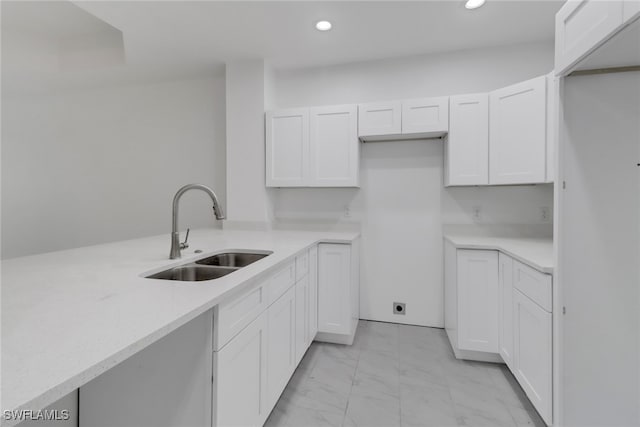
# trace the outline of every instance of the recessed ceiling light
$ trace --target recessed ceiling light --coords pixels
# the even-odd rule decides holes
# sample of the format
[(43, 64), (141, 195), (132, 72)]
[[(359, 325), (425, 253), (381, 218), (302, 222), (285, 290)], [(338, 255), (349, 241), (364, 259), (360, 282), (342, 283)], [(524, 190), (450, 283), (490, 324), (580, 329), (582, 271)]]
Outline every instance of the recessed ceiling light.
[(470, 10), (479, 8), (480, 7), (484, 4), (486, 0), (467, 0), (466, 5), (465, 3), (465, 8)]
[(332, 24), (329, 21), (323, 20), (319, 21), (315, 24), (316, 29), (320, 31), (327, 31), (331, 29), (332, 28)]

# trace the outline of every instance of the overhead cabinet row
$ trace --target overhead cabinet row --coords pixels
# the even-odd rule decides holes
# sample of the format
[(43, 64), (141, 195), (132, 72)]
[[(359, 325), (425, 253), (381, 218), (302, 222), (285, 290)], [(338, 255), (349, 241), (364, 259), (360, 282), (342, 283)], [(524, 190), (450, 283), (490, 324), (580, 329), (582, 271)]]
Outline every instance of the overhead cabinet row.
[(359, 187), (359, 141), (373, 141), (445, 137), (446, 147), (445, 170), (445, 185), (496, 185), (553, 182), (553, 134), (552, 130), (555, 111), (555, 85), (544, 76), (488, 93), (417, 99), (401, 101), (278, 110), (266, 113), (266, 187)]

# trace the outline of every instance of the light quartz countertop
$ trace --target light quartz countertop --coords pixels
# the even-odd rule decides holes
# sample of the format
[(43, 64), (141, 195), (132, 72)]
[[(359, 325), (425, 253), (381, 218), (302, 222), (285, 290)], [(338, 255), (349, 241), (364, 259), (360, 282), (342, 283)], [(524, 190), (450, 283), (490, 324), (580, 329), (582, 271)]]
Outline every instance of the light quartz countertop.
[[(256, 231), (202, 229), (191, 232), (189, 249), (183, 251), (183, 259), (169, 260), (170, 235), (165, 235), (5, 260), (2, 265), (2, 410), (41, 409), (69, 393), (248, 286), (284, 265), (286, 260), (319, 242), (350, 243), (359, 236), (356, 232)], [(144, 278), (145, 273), (154, 272), (220, 252), (227, 252), (235, 249), (274, 251), (271, 255), (233, 273), (213, 281), (183, 282)], [(14, 425), (15, 421), (2, 420), (2, 426)], [(195, 254), (197, 248), (204, 252)]]
[(553, 248), (553, 240), (549, 238), (513, 237), (505, 237), (474, 235), (473, 233), (455, 232), (445, 232), (444, 238), (453, 244), (457, 249), (475, 249), (498, 250), (525, 264), (544, 273), (553, 274), (554, 265)]

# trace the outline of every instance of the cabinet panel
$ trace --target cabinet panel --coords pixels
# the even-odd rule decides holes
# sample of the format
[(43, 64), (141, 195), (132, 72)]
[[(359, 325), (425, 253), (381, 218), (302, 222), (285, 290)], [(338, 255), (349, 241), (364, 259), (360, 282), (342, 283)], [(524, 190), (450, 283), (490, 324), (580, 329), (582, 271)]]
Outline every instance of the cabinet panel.
[(459, 348), (463, 350), (481, 351), (492, 353), (498, 353), (498, 255), (497, 251), (475, 250), (457, 250), (458, 305), (458, 334)]
[(310, 342), (314, 340), (318, 330), (318, 250), (317, 246), (315, 246), (309, 250), (309, 338)]
[(446, 139), (445, 162), (446, 166), (445, 185), (485, 185), (489, 183), (489, 97), (487, 93), (466, 95), (452, 96), (449, 103), (450, 114), (449, 118), (450, 122), (449, 133)]
[(410, 100), (406, 100), (402, 102), (402, 111), (401, 126), (403, 135), (410, 134), (423, 134), (426, 136), (433, 136), (447, 132), (449, 128), (449, 97), (436, 97), (434, 98), (429, 98)]
[(295, 284), (295, 359), (296, 365), (299, 363), (307, 349), (310, 342), (309, 337), (309, 317), (309, 277), (306, 276)]
[(529, 398), (547, 424), (551, 426), (552, 416), (552, 315), (544, 310), (518, 290), (514, 290), (514, 314), (515, 342), (514, 363), (515, 367), (514, 374)]
[(546, 177), (546, 75), (537, 78), (491, 92), (490, 97), (490, 164), (490, 184), (513, 184), (536, 183), (544, 182)]
[(353, 105), (336, 106), (314, 108), (310, 109), (310, 185), (317, 186), (333, 187), (338, 186), (358, 186), (359, 168), (359, 142), (357, 134), (357, 107)]
[(214, 410), (215, 426), (261, 426), (266, 419), (270, 408), (267, 402), (267, 371), (266, 367), (267, 355), (267, 311), (262, 314), (233, 339), (221, 350), (215, 354), (217, 375), (214, 379), (216, 404)]
[(396, 102), (378, 103), (358, 104), (358, 137), (393, 135), (399, 135), (402, 131), (401, 121), (402, 107), (401, 102)]
[(304, 108), (275, 111), (266, 113), (266, 187), (288, 186), (306, 186), (309, 179), (308, 163), (309, 159), (309, 109)]
[(514, 287), (517, 289), (548, 312), (552, 311), (552, 275), (542, 273), (518, 261), (514, 260), (513, 265), (514, 274), (513, 279)]
[(267, 377), (269, 409), (275, 405), (296, 367), (295, 348), (295, 327), (296, 321), (295, 288), (291, 288), (268, 308), (268, 334)]
[(574, 65), (611, 36), (623, 22), (623, 2), (618, 0), (607, 1), (591, 0), (580, 0), (576, 1), (567, 1), (556, 15), (555, 48), (555, 68), (556, 74), (565, 74)]
[(309, 253), (310, 252), (306, 251), (296, 257), (296, 280), (300, 279), (308, 273), (309, 267)]
[[(212, 311), (209, 310), (114, 367), (81, 387), (79, 391), (79, 426), (103, 427), (128, 427), (132, 426), (147, 427), (201, 426), (211, 425), (211, 383), (213, 350), (211, 341), (212, 333)], [(38, 422), (37, 425), (58, 425), (58, 422)]]
[(350, 334), (351, 321), (350, 270), (350, 246), (342, 244), (320, 244), (318, 259), (318, 328), (320, 332), (342, 334)]
[(499, 299), (498, 303), (499, 307), (499, 352), (504, 361), (510, 369), (513, 369), (514, 338), (513, 323), (513, 259), (505, 254), (499, 253)]

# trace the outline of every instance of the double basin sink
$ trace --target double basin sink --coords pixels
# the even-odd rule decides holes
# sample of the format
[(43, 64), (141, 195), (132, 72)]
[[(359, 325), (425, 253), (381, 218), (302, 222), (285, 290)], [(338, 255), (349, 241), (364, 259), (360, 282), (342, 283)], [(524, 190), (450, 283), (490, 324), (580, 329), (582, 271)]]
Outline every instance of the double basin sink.
[(145, 276), (147, 278), (180, 281), (205, 281), (219, 278), (245, 267), (273, 253), (269, 251), (263, 251), (261, 252), (230, 252), (217, 254), (189, 263), (177, 266), (160, 272)]

